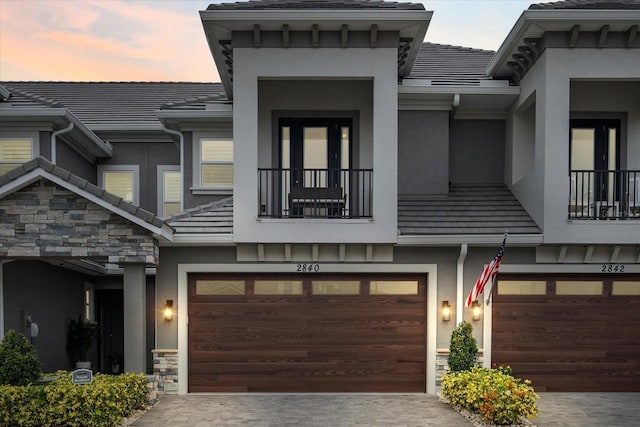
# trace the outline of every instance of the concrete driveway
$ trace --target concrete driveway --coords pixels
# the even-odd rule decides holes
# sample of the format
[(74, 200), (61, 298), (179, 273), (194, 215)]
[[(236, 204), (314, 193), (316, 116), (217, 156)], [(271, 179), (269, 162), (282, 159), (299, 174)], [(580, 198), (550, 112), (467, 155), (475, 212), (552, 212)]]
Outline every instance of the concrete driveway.
[[(250, 395), (197, 395), (164, 397), (159, 403), (133, 424), (135, 427), (150, 426), (185, 426), (189, 427), (230, 426), (420, 426), (455, 427), (471, 426), (472, 424), (436, 397), (418, 394), (254, 394)], [(540, 414), (533, 422), (540, 427), (562, 426), (625, 427), (640, 426), (640, 393), (540, 393), (539, 408)]]

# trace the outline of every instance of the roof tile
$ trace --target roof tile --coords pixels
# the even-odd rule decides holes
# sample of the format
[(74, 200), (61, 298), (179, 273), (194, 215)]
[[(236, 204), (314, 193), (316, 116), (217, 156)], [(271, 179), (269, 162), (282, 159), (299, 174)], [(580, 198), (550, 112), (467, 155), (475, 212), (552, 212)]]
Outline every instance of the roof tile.
[(397, 2), (374, 0), (253, 0), (232, 3), (210, 4), (206, 10), (261, 10), (284, 9), (346, 9), (350, 10), (365, 9), (390, 9), (413, 10), (424, 10), (424, 6), (420, 3)]
[(559, 1), (547, 3), (539, 3), (530, 5), (528, 10), (556, 10), (571, 9), (590, 10), (594, 9), (601, 10), (640, 10), (640, 0), (565, 0), (563, 1)]

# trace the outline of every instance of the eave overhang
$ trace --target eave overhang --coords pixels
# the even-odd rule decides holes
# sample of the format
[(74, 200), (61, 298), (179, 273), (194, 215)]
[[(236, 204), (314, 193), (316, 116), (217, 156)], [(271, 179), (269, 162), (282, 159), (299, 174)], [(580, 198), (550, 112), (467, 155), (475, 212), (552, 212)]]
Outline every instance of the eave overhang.
[(66, 108), (36, 107), (22, 108), (8, 107), (0, 107), (0, 122), (18, 122), (47, 121), (52, 123), (53, 130), (65, 129), (71, 123), (74, 125), (72, 130), (68, 133), (72, 140), (72, 144), (83, 154), (88, 155), (91, 159), (108, 157), (112, 157), (113, 153), (113, 146), (108, 142), (103, 140), (99, 137)]
[[(398, 236), (397, 241), (397, 246), (456, 246), (464, 243), (474, 246), (494, 246), (500, 243), (505, 236), (502, 234), (483, 234), (473, 235), (469, 234), (465, 235), (408, 235)], [(543, 234), (509, 234), (509, 246), (525, 247), (530, 246), (537, 246), (543, 244)]]
[(228, 100), (233, 99), (231, 46), (229, 45), (233, 31), (284, 31), (308, 31), (341, 31), (346, 27), (350, 31), (387, 31), (397, 31), (401, 41), (405, 42), (402, 62), (399, 66), (399, 76), (403, 77), (409, 74), (414, 63), (430, 22), (433, 12), (424, 10), (332, 10), (326, 9), (320, 10), (307, 9), (303, 10), (200, 10), (200, 16), (208, 43)]
[(595, 32), (602, 31), (605, 25), (608, 32), (634, 32), (634, 25), (637, 31), (640, 21), (640, 10), (579, 10), (573, 9), (553, 10), (527, 10), (523, 12), (505, 39), (486, 69), (487, 75), (496, 78), (509, 78), (515, 74), (509, 63), (514, 61), (514, 56), (521, 55), (522, 47), (527, 46), (527, 41), (538, 39), (546, 32), (572, 31), (575, 26), (579, 26), (579, 31), (583, 32), (590, 31)]

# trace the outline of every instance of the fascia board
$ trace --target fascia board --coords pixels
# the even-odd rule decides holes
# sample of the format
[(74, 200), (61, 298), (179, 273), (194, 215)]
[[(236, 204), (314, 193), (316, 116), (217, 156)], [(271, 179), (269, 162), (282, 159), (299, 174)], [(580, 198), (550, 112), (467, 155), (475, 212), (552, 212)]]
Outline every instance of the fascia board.
[(34, 108), (1, 108), (0, 121), (10, 121), (18, 119), (28, 120), (31, 119), (48, 119), (52, 120), (64, 118), (68, 123), (73, 123), (75, 129), (79, 131), (95, 146), (96, 150), (89, 151), (93, 155), (106, 156), (111, 157), (113, 153), (113, 148), (111, 144), (101, 139), (72, 113), (67, 108)]
[(160, 246), (164, 247), (167, 246), (207, 246), (211, 245), (226, 246), (236, 246), (235, 242), (233, 240), (233, 234), (183, 234), (175, 233), (172, 241), (166, 242), (160, 242)]
[(161, 119), (192, 120), (229, 119), (233, 117), (233, 110), (160, 110), (155, 112), (157, 116)]
[(430, 20), (434, 11), (420, 10), (344, 10), (340, 9), (304, 10), (231, 10), (227, 11), (215, 10), (200, 11), (201, 21), (210, 21), (224, 28), (230, 29), (230, 23), (248, 24), (277, 23), (313, 22), (317, 23), (326, 22), (334, 22), (342, 24), (357, 23), (382, 23), (385, 28), (387, 23), (408, 22), (421, 22)]
[(603, 24), (615, 22), (622, 22), (637, 23), (640, 19), (640, 11), (634, 10), (526, 10), (521, 15), (486, 68), (486, 73), (491, 76), (496, 70), (507, 58), (517, 46), (516, 46), (526, 35), (531, 26), (535, 24), (554, 23), (566, 23), (569, 30), (575, 24), (585, 23), (602, 22)]
[(41, 178), (44, 178), (106, 209), (151, 232), (156, 236), (161, 237), (169, 241), (173, 240), (173, 229), (166, 224), (161, 227), (157, 227), (102, 199), (74, 185), (67, 181), (40, 168), (37, 168), (0, 187), (0, 199), (33, 183)]
[(137, 132), (144, 131), (162, 131), (163, 129), (160, 124), (152, 124), (145, 122), (139, 123), (115, 124), (99, 124), (89, 125), (90, 129), (93, 131), (101, 132), (108, 131)]
[[(486, 246), (499, 245), (504, 237), (504, 234), (487, 234), (483, 235), (454, 235), (408, 236), (397, 236), (397, 246), (446, 246), (459, 245), (465, 243), (476, 246)], [(524, 246), (539, 245), (543, 243), (543, 234), (509, 234), (508, 241), (509, 246)]]
[(520, 87), (516, 86), (499, 87), (481, 86), (406, 86), (398, 85), (398, 93), (399, 97), (404, 95), (437, 94), (448, 94), (453, 95), (457, 94), (464, 95), (512, 95), (516, 97), (520, 94)]

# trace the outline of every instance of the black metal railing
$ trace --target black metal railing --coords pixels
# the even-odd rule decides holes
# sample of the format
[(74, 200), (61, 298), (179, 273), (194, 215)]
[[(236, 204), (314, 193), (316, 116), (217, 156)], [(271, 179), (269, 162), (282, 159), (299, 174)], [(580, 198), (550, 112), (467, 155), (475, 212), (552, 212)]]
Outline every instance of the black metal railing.
[(569, 219), (583, 219), (587, 220), (606, 219), (640, 219), (640, 171), (636, 170), (570, 170), (570, 186), (568, 215)]
[(277, 218), (372, 218), (373, 174), (373, 169), (295, 169), (261, 168), (258, 172), (258, 207), (259, 217)]

